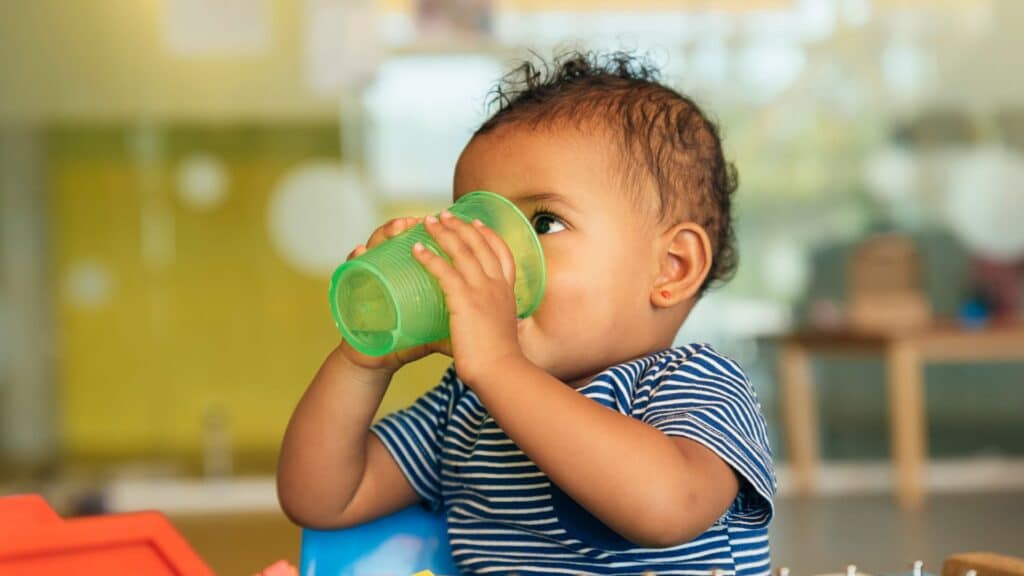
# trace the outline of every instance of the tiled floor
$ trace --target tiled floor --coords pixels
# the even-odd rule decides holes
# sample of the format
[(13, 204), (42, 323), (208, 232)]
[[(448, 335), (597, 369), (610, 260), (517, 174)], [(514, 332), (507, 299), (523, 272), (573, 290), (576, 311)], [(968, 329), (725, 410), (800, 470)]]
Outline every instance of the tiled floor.
[(1024, 492), (1011, 493), (931, 495), (923, 511), (903, 514), (895, 507), (891, 498), (885, 495), (823, 498), (810, 500), (784, 499), (779, 501), (771, 533), (773, 565), (790, 567), (794, 576), (844, 571), (846, 564), (856, 564), (858, 568), (870, 573), (906, 572), (915, 559), (924, 561), (927, 573), (940, 574), (942, 559), (954, 553), (984, 550), (1024, 557)]

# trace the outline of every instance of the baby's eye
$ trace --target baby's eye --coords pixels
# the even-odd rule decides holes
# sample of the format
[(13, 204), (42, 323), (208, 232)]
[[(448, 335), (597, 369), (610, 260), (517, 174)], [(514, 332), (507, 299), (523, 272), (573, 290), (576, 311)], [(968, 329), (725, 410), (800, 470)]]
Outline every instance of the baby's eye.
[(532, 223), (535, 229), (538, 234), (552, 234), (566, 230), (565, 224), (557, 217), (551, 214), (545, 213), (537, 213), (532, 219)]

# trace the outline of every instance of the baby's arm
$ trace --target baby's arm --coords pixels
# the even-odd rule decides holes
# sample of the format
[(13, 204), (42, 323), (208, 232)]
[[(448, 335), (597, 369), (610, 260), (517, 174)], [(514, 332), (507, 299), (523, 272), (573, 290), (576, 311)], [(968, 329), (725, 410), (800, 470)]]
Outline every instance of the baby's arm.
[[(361, 523), (400, 509), (417, 501), (418, 497), (393, 458), (378, 438), (369, 432), (370, 424), (394, 373), (403, 365), (418, 359), (435, 350), (441, 345), (415, 347), (380, 357), (368, 357), (342, 342), (327, 358), (294, 411), (284, 438), (278, 464), (277, 482), (278, 498), (285, 513), (297, 524), (320, 528), (343, 527)], [(349, 256), (350, 260), (418, 223), (419, 218), (400, 218), (388, 222), (374, 231), (366, 245), (360, 245)]]
[(621, 536), (641, 546), (661, 548), (680, 544), (699, 536), (718, 520), (736, 497), (740, 483), (730, 466), (709, 449), (690, 439), (670, 437), (647, 424), (594, 402), (525, 360), (513, 360), (477, 378), (463, 378), (484, 403), (495, 420), (523, 452), (569, 496)]
[(295, 409), (284, 437), (278, 465), (277, 488), (281, 506), (290, 519), (297, 524), (318, 528), (331, 528), (351, 526), (394, 512), (417, 501), (418, 497), (391, 456), (377, 437), (369, 432), (370, 424), (393, 374), (389, 369), (373, 370), (361, 367), (350, 361), (343, 350), (344, 343), (329, 355)]

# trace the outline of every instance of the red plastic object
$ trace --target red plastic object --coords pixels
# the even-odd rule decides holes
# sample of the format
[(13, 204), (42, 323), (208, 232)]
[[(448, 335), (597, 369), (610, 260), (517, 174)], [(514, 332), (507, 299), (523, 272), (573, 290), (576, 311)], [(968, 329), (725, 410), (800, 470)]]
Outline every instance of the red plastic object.
[(206, 576), (214, 574), (163, 515), (157, 512), (146, 512), (85, 517), (62, 520), (39, 495), (18, 495), (0, 498), (0, 576), (115, 575), (128, 574), (146, 576), (168, 575), (185, 576)]

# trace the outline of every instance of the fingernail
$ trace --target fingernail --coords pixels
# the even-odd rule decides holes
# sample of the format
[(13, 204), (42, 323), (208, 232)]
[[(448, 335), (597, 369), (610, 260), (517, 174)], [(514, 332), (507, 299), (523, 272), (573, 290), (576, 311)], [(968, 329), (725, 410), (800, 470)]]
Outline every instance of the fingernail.
[(441, 212), (441, 217), (445, 219), (448, 219), (452, 217), (452, 214), (446, 209)]
[(427, 222), (432, 223), (436, 223), (439, 221), (438, 220), (435, 216), (431, 215), (426, 218), (426, 220)]
[(413, 250), (418, 252), (423, 250), (424, 248), (423, 244), (419, 242), (418, 242), (414, 244), (413, 249)]
[(484, 225), (482, 221), (478, 219), (474, 219), (473, 222), (474, 225), (478, 227), (483, 227)]

